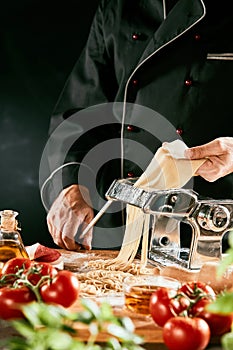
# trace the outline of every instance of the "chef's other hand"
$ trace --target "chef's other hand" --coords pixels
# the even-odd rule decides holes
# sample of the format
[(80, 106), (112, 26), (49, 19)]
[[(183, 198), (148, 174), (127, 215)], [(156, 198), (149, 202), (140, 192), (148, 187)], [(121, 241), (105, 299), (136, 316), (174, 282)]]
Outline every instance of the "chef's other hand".
[(92, 235), (92, 230), (89, 230), (86, 235), (82, 238), (82, 242), (79, 244), (75, 241), (75, 237), (78, 231), (82, 231), (90, 222), (94, 216), (88, 189), (82, 186), (74, 184), (61, 191), (61, 192), (54, 202), (47, 216), (47, 223), (49, 231), (55, 243), (61, 248), (71, 250), (80, 250), (82, 247), (89, 250), (91, 249)]
[(229, 174), (233, 172), (233, 137), (220, 137), (210, 142), (200, 146), (190, 148), (185, 151), (185, 156), (190, 159), (194, 160), (195, 159), (208, 158), (199, 168), (195, 174), (202, 177), (209, 182), (213, 182), (220, 178)]

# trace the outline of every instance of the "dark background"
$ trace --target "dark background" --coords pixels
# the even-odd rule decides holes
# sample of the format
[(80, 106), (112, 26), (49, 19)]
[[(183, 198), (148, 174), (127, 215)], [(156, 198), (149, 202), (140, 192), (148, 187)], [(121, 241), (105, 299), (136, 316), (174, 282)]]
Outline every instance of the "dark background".
[(39, 172), (40, 160), (47, 137), (50, 116), (64, 84), (78, 57), (86, 41), (92, 19), (99, 0), (68, 0), (64, 2), (35, 0), (9, 0), (0, 6), (0, 160), (1, 164), (0, 175), (0, 210), (7, 209), (13, 209), (19, 212), (18, 220), (22, 228), (22, 237), (26, 246), (37, 242), (45, 245), (54, 246), (46, 225), (46, 212), (41, 203), (39, 187)]

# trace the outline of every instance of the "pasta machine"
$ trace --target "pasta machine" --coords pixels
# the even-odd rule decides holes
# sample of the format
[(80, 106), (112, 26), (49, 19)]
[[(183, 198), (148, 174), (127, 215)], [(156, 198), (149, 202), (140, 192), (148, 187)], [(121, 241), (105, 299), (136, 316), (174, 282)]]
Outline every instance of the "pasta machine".
[[(162, 266), (166, 266), (175, 264), (191, 270), (195, 270), (200, 269), (203, 264), (208, 261), (219, 261), (222, 257), (222, 239), (225, 234), (233, 228), (233, 200), (216, 200), (212, 199), (200, 200), (198, 194), (192, 190), (182, 189), (175, 189), (147, 191), (142, 188), (134, 186), (133, 181), (125, 179), (113, 181), (106, 194), (107, 202), (99, 213), (99, 217), (113, 201), (118, 201), (138, 207), (145, 213), (151, 216), (150, 237), (148, 244), (148, 259), (153, 264)], [(182, 246), (182, 237), (186, 235), (190, 235), (189, 244), (186, 246)], [(96, 221), (99, 219), (97, 213)]]

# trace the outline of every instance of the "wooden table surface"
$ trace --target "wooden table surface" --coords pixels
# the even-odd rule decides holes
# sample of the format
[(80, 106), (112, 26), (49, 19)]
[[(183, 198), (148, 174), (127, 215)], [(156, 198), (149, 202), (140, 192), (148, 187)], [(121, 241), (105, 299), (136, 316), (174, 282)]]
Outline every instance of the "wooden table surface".
[[(109, 299), (115, 314), (121, 316), (129, 316), (132, 320), (135, 326), (135, 332), (139, 335), (143, 336), (145, 342), (143, 346), (145, 349), (152, 350), (154, 349), (159, 350), (163, 350), (167, 349), (163, 342), (162, 337), (162, 328), (158, 327), (154, 322), (150, 316), (146, 316), (127, 311), (121, 299), (119, 303), (119, 298), (109, 297)], [(100, 250), (73, 252), (62, 250), (61, 251), (64, 261), (64, 268), (67, 269), (78, 272), (84, 262), (89, 260), (114, 258), (119, 253), (116, 251), (105, 251), (107, 250), (100, 251)], [(77, 328), (78, 331), (82, 340), (86, 340), (89, 336), (88, 329), (83, 325), (78, 325)], [(221, 350), (219, 338), (212, 338), (207, 349), (216, 350)], [(79, 300), (69, 309), (72, 311), (79, 311), (80, 307)], [(100, 334), (97, 341), (104, 342), (108, 336), (106, 334)], [(93, 300), (101, 302), (99, 298)]]
[[(110, 302), (116, 315), (123, 316), (129, 316), (133, 322), (135, 327), (135, 331), (138, 335), (143, 336), (144, 340), (143, 348), (147, 350), (167, 350), (167, 348), (164, 344), (162, 338), (162, 328), (158, 327), (149, 316), (145, 316), (128, 311), (124, 306), (121, 298), (120, 303), (118, 297), (114, 298), (110, 297)], [(70, 270), (78, 272), (84, 261), (96, 259), (114, 258), (119, 253), (115, 251), (90, 251), (72, 252), (64, 250), (59, 250), (62, 254), (64, 262), (64, 268)], [(0, 320), (0, 340), (10, 336), (18, 334), (7, 322)], [(88, 328), (82, 324), (77, 324), (76, 327), (79, 339), (85, 341), (89, 335)], [(222, 350), (219, 338), (212, 338), (209, 345), (206, 349), (211, 350)], [(70, 308), (70, 310), (75, 312), (82, 310), (78, 299)], [(98, 338), (98, 342), (105, 342), (108, 337), (106, 333), (101, 333)], [(6, 350), (5, 348), (0, 345), (0, 350)], [(98, 298), (95, 301), (100, 302)]]

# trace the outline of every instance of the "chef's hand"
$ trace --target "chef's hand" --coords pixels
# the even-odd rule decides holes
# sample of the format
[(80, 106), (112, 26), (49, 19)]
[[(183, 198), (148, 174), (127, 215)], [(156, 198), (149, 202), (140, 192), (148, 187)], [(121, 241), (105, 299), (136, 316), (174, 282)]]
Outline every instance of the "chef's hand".
[(199, 168), (195, 174), (202, 177), (209, 182), (213, 182), (220, 178), (229, 174), (233, 172), (233, 137), (220, 137), (210, 142), (200, 146), (190, 148), (185, 151), (185, 156), (190, 159), (194, 160), (195, 159), (208, 158)]
[(61, 192), (54, 202), (47, 216), (47, 223), (49, 231), (55, 243), (62, 248), (70, 250), (79, 250), (83, 247), (89, 250), (91, 249), (92, 234), (92, 230), (89, 230), (87, 234), (82, 238), (82, 242), (79, 244), (74, 240), (78, 230), (84, 230), (85, 228), (90, 222), (95, 215), (91, 206), (91, 202), (87, 188), (74, 184), (61, 191)]

